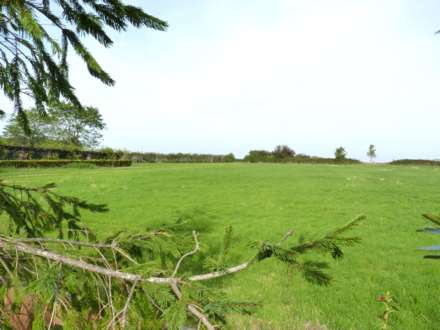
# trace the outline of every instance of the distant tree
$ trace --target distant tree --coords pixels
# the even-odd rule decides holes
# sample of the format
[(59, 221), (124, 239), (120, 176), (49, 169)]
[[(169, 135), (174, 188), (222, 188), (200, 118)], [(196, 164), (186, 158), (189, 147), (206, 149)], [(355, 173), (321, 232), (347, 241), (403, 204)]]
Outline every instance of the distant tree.
[(226, 162), (234, 162), (235, 160), (235, 155), (232, 153), (230, 153), (228, 154), (223, 157), (223, 161)]
[(344, 148), (342, 147), (340, 147), (335, 150), (335, 159), (338, 161), (345, 160), (346, 158), (346, 152)]
[(295, 151), (286, 145), (280, 145), (276, 146), (273, 152), (273, 154), (276, 159), (286, 159), (291, 158), (295, 156)]
[(376, 159), (376, 149), (374, 145), (370, 144), (367, 154), (367, 155), (370, 159), (370, 162), (372, 162), (375, 157)]
[(260, 162), (268, 162), (273, 161), (273, 153), (263, 150), (252, 150), (244, 157), (244, 161), (251, 162), (251, 163)]
[(27, 118), (29, 121), (29, 131), (25, 131), (21, 123), (18, 114), (12, 115), (3, 130), (3, 135), (4, 143), (25, 146), (40, 146), (48, 142), (48, 136), (43, 132), (47, 131), (47, 127), (49, 124), (49, 116), (40, 114), (35, 108), (30, 110), (24, 110)]
[(98, 146), (102, 138), (102, 131), (106, 126), (98, 109), (94, 107), (84, 107), (79, 109), (71, 104), (63, 103), (58, 103), (57, 105), (49, 108), (49, 115), (51, 119), (50, 134), (54, 140), (64, 143), (64, 144), (90, 148)]
[(49, 107), (46, 113), (41, 113), (35, 108), (28, 110), (24, 110), (26, 115), (29, 120), (29, 132), (26, 132), (21, 124), (18, 115), (12, 117), (4, 129), (4, 138), (11, 143), (20, 145), (41, 146), (46, 146), (49, 144), (57, 146), (70, 146), (80, 148), (90, 148), (98, 146), (102, 138), (102, 131), (106, 126), (97, 108), (93, 107), (86, 107), (78, 108), (70, 103), (58, 103)]

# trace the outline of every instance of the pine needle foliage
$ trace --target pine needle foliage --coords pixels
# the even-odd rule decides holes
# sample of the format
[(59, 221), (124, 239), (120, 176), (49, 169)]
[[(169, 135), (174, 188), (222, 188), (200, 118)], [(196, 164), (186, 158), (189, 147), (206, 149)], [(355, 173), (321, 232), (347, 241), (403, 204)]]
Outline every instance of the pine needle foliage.
[(232, 226), (227, 226), (224, 233), (222, 250), (220, 252), (217, 257), (213, 257), (209, 256), (205, 262), (205, 267), (212, 271), (218, 271), (226, 269), (227, 265), (226, 260), (231, 248), (233, 236), (233, 231)]
[(69, 81), (67, 57), (70, 48), (85, 62), (91, 76), (110, 86), (115, 83), (111, 77), (100, 65), (82, 41), (86, 36), (90, 36), (104, 47), (110, 47), (113, 43), (107, 30), (125, 31), (129, 26), (150, 28), (155, 30), (164, 31), (168, 26), (166, 22), (148, 14), (141, 9), (117, 0), (9, 0), (0, 2), (0, 88), (7, 97), (13, 102), (17, 117), (25, 129), (29, 127), (27, 118), (23, 110), (22, 96), (27, 95), (35, 101), (35, 106), (43, 114), (47, 105), (54, 100), (64, 99), (76, 106), (81, 108), (81, 104), (76, 95), (73, 87)]
[[(8, 235), (16, 235), (30, 237), (35, 237), (42, 236), (49, 231), (56, 231), (60, 239), (65, 237), (78, 239), (79, 232), (85, 235), (90, 234), (90, 238), (94, 237), (92, 233), (81, 223), (81, 210), (86, 210), (94, 212), (105, 212), (108, 210), (106, 206), (101, 204), (93, 204), (75, 197), (60, 195), (54, 191), (55, 184), (51, 183), (40, 187), (30, 188), (19, 185), (10, 184), (0, 181), (0, 217), (3, 213), (8, 221)], [(39, 200), (43, 198), (44, 204)]]
[(308, 281), (315, 284), (324, 285), (330, 284), (331, 278), (325, 271), (330, 266), (325, 262), (304, 260), (304, 256), (309, 252), (317, 252), (324, 255), (329, 255), (334, 259), (341, 259), (344, 255), (342, 247), (348, 247), (360, 243), (360, 237), (347, 237), (341, 235), (357, 226), (366, 218), (363, 214), (355, 218), (343, 226), (326, 234), (321, 238), (305, 241), (302, 236), (299, 243), (295, 245), (284, 247), (279, 243), (263, 242), (255, 242), (250, 246), (258, 247), (259, 251), (254, 260), (260, 261), (273, 256), (283, 263), (287, 264), (290, 268), (299, 271), (304, 277)]

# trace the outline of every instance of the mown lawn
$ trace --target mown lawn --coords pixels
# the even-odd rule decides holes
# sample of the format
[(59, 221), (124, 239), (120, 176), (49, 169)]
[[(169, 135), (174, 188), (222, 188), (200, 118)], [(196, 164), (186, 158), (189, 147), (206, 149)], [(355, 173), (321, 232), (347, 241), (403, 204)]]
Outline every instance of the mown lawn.
[(252, 250), (246, 246), (249, 241), (259, 239), (277, 240), (289, 229), (295, 229), (295, 240), (302, 234), (323, 233), (346, 222), (359, 214), (365, 214), (369, 219), (354, 231), (363, 238), (362, 244), (346, 250), (346, 258), (333, 263), (330, 272), (334, 278), (332, 285), (324, 288), (311, 285), (295, 274), (289, 275), (284, 266), (273, 260), (267, 260), (240, 274), (215, 285), (228, 285), (228, 294), (235, 299), (262, 302), (262, 307), (252, 316), (231, 316), (231, 328), (278, 329), (303, 329), (304, 322), (318, 320), (330, 329), (379, 329), (383, 306), (375, 300), (382, 293), (390, 291), (396, 298), (401, 309), (391, 316), (391, 329), (440, 329), (440, 262), (424, 260), (416, 247), (436, 243), (440, 238), (415, 231), (426, 224), (420, 215), (425, 212), (440, 213), (440, 169), (431, 167), (398, 167), (375, 165), (334, 166), (324, 165), (245, 164), (153, 164), (129, 168), (101, 169), (40, 169), (0, 170), (0, 177), (10, 182), (32, 185), (56, 182), (61, 192), (79, 196), (91, 201), (108, 203), (110, 213), (97, 215), (85, 214), (84, 220), (101, 235), (122, 229), (135, 231), (163, 223), (170, 223), (183, 216), (192, 219), (201, 233), (202, 242), (220, 241), (226, 225), (233, 225), (236, 249), (231, 260), (241, 261), (252, 255)]

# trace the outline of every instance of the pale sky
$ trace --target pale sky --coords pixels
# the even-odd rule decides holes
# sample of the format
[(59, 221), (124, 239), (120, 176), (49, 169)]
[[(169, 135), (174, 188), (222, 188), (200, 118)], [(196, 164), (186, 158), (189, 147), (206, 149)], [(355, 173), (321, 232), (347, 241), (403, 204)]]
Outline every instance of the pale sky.
[(440, 108), (440, 35), (434, 35), (440, 28), (440, 0), (431, 0), (154, 0), (148, 1), (132, 1), (148, 12), (169, 22), (171, 28), (166, 32), (130, 29), (127, 33), (113, 34), (115, 45), (108, 50), (93, 42), (88, 42), (88, 47), (116, 81), (116, 87), (108, 87), (91, 78), (77, 58), (71, 57), (72, 81), (82, 102), (99, 108), (108, 126), (103, 145), (137, 151), (215, 153), (233, 152), (236, 156), (243, 156), (251, 149), (272, 149), (278, 144), (287, 144), (297, 152), (331, 157), (336, 146), (344, 146), (350, 157), (364, 159), (369, 144), (376, 144), (379, 162), (400, 158), (440, 158), (439, 140)]

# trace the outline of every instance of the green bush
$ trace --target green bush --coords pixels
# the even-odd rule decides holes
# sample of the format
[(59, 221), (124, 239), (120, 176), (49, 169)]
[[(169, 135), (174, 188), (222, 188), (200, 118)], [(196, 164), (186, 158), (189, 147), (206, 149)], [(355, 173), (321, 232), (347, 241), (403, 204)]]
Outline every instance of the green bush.
[(244, 161), (245, 161), (253, 163), (258, 162), (276, 162), (276, 160), (273, 156), (272, 152), (267, 151), (263, 150), (252, 150), (245, 156)]
[(132, 162), (128, 160), (69, 160), (0, 160), (0, 167), (30, 168), (53, 167), (67, 167), (65, 166), (74, 167), (92, 166), (103, 167), (120, 167), (131, 166)]

